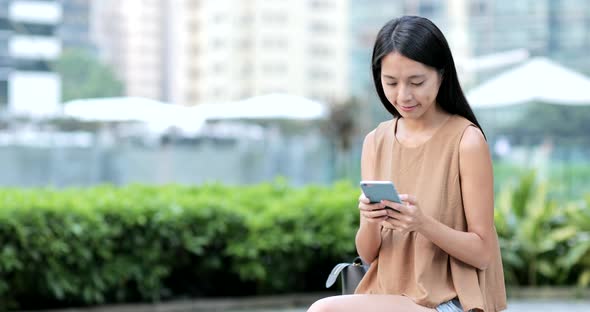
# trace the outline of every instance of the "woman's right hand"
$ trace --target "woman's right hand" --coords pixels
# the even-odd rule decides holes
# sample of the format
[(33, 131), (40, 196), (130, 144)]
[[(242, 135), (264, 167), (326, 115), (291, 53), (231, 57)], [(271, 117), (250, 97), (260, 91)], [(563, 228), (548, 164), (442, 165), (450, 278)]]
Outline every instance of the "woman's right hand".
[(379, 224), (383, 221), (387, 219), (388, 215), (384, 204), (378, 203), (371, 204), (369, 199), (362, 192), (359, 198), (359, 203), (358, 207), (360, 211), (361, 218), (370, 223), (375, 224)]

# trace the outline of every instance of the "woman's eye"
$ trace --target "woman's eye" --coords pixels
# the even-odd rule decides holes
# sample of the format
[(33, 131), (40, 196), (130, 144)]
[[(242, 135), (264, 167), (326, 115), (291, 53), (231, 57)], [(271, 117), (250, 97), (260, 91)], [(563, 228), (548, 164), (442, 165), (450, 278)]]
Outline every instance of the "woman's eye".
[(396, 83), (386, 83), (386, 85), (392, 86), (396, 86), (398, 84)]
[(423, 82), (413, 83), (412, 84), (412, 85), (417, 86), (419, 86), (423, 84), (425, 82), (421, 81)]

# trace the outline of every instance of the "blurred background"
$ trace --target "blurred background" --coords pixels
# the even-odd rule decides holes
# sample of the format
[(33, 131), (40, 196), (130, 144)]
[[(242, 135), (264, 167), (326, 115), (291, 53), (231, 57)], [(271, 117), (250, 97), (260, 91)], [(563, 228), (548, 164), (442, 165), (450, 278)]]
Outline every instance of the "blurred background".
[[(316, 290), (322, 288), (297, 281), (286, 285), (264, 284), (265, 274), (241, 260), (232, 264), (238, 280), (259, 283), (248, 292), (166, 287), (185, 283), (167, 280), (174, 268), (145, 283), (134, 281), (135, 293), (109, 293), (104, 280), (83, 295), (76, 292), (77, 284), (65, 277), (58, 284), (56, 275), (46, 276), (46, 286), (30, 287), (31, 275), (18, 265), (40, 258), (26, 253), (32, 250), (17, 233), (14, 211), (41, 206), (52, 211), (66, 207), (100, 205), (126, 206), (117, 200), (129, 196), (152, 207), (141, 213), (149, 221), (158, 201), (148, 196), (166, 193), (163, 210), (203, 205), (216, 212), (211, 201), (179, 203), (176, 191), (192, 198), (191, 192), (219, 196), (223, 210), (229, 197), (242, 201), (244, 212), (279, 204), (289, 192), (311, 195), (319, 187), (344, 196), (341, 206), (354, 206), (360, 172), (360, 148), (365, 134), (390, 117), (375, 95), (370, 72), (371, 49), (378, 30), (391, 18), (403, 15), (419, 15), (431, 19), (444, 33), (450, 45), (464, 90), (482, 125), (493, 153), (497, 202), (496, 221), (502, 242), (507, 279), (513, 286), (557, 285), (587, 288), (590, 283), (590, 195), (590, 26), (590, 2), (585, 0), (397, 0), (0, 0), (0, 184), (6, 225), (0, 229), (8, 242), (0, 255), (0, 271), (8, 282), (0, 283), (0, 296), (12, 297), (12, 307), (22, 307), (27, 298), (44, 298), (48, 307), (190, 296), (252, 294)], [(345, 246), (322, 258), (323, 269), (354, 254), (351, 232), (342, 233)], [(192, 241), (182, 248), (190, 261), (203, 261), (204, 252)], [(271, 196), (281, 193), (276, 202), (259, 204), (241, 194)], [(236, 247), (228, 252), (253, 261), (260, 258)], [(51, 228), (63, 226), (62, 221), (43, 218), (38, 221)], [(312, 261), (298, 269), (302, 272), (320, 264)], [(304, 244), (313, 244), (303, 228)], [(291, 202), (294, 210), (308, 204)], [(332, 248), (333, 239), (320, 248)], [(196, 237), (203, 229), (191, 229)], [(522, 222), (532, 222), (524, 231)], [(72, 252), (58, 248), (50, 252)], [(53, 229), (43, 235), (57, 235)], [(50, 204), (48, 198), (61, 198)]]
[[(399, 15), (420, 15), (430, 18), (444, 31), (452, 49), (464, 88), (484, 128), (499, 165), (542, 166), (545, 174), (568, 175), (563, 164), (584, 165), (588, 159), (590, 60), (587, 52), (590, 47), (590, 3), (582, 0), (552, 1), (354, 1), (330, 0), (274, 1), (140, 0), (112, 1), (66, 0), (60, 1), (4, 0), (0, 2), (0, 146), (1, 186), (62, 186), (141, 182), (158, 184), (170, 182), (191, 183), (214, 181), (236, 184), (250, 184), (284, 175), (295, 184), (328, 183), (345, 175), (357, 180), (360, 141), (378, 122), (390, 118), (375, 96), (370, 75), (370, 55), (375, 34), (386, 21)], [(575, 177), (564, 177), (569, 184), (563, 191), (575, 191), (589, 186)]]

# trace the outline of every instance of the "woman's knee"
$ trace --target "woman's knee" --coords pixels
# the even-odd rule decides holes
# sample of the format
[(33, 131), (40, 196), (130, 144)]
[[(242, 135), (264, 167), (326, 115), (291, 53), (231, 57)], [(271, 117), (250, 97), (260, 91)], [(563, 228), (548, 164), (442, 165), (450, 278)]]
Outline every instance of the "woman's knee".
[(328, 297), (319, 300), (315, 302), (311, 305), (307, 311), (308, 312), (331, 312), (336, 311), (334, 304), (335, 297)]

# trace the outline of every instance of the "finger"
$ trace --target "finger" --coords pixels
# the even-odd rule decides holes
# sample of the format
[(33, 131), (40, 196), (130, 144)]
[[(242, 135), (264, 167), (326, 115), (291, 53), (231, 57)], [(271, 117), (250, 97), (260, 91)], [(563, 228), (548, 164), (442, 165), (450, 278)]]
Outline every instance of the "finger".
[(414, 218), (413, 217), (399, 212), (392, 209), (385, 209), (388, 210), (388, 217), (392, 219), (396, 220), (406, 225), (407, 226), (413, 223), (414, 222)]
[(387, 207), (389, 207), (403, 213), (404, 211), (405, 205), (399, 203), (386, 200), (383, 200), (382, 203), (383, 204)]
[(385, 206), (391, 207), (395, 204), (397, 204), (397, 203), (387, 200), (382, 200), (381, 203), (387, 205)]
[(373, 204), (369, 204), (359, 203), (358, 209), (366, 211), (380, 210), (385, 208), (385, 205), (379, 203)]
[(387, 215), (391, 218), (399, 220), (403, 220), (401, 219), (405, 216), (403, 214), (398, 211), (394, 209), (390, 208), (391, 209), (386, 209), (387, 211)]
[(387, 212), (383, 209), (383, 210), (365, 211), (362, 212), (362, 215), (367, 218), (376, 218), (385, 217), (387, 216)]
[(387, 219), (387, 216), (376, 216), (374, 215), (370, 212), (365, 212), (361, 214), (362, 218), (363, 218), (370, 221), (385, 220)]
[(359, 195), (359, 202), (366, 203), (364, 204), (369, 204), (370, 202), (370, 200), (366, 197), (364, 193), (361, 193), (360, 197)]
[(405, 234), (409, 232), (410, 232), (409, 226), (406, 223), (392, 219), (388, 219), (391, 220), (392, 225), (396, 228), (397, 232), (398, 230), (401, 234)]
[(418, 208), (416, 206), (412, 204), (409, 204), (406, 206), (406, 210), (411, 213), (416, 212), (414, 211)]
[(415, 205), (417, 205), (417, 200), (415, 196), (414, 195), (406, 194), (400, 194), (400, 196), (399, 196), (402, 201), (405, 202)]
[(378, 209), (380, 210), (375, 210), (370, 212), (373, 217), (376, 218), (383, 217), (387, 217), (387, 211), (384, 209)]
[(388, 218), (385, 222), (386, 222), (393, 226), (396, 230), (400, 231), (404, 231), (407, 226), (402, 222), (398, 220), (392, 218)]

